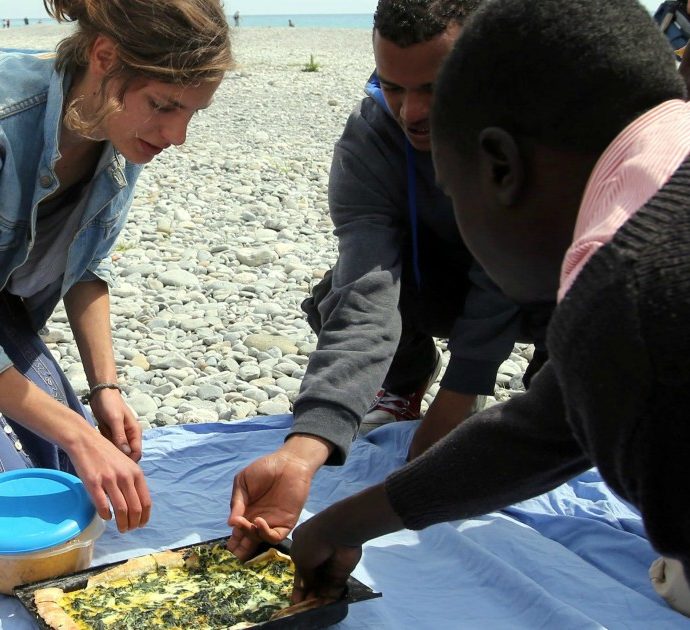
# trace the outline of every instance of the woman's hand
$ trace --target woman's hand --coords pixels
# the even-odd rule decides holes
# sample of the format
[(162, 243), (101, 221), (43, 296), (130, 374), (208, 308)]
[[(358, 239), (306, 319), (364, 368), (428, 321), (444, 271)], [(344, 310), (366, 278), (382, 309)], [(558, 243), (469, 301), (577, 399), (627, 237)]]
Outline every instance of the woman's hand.
[(138, 462), (142, 455), (142, 433), (140, 425), (133, 412), (123, 399), (120, 392), (115, 389), (101, 389), (94, 394), (90, 401), (91, 408), (99, 427), (100, 433), (111, 442), (134, 462)]
[(122, 533), (145, 525), (149, 520), (152, 503), (142, 469), (117, 447), (79, 417), (82, 425), (61, 445), (69, 456), (78, 475), (92, 499), (99, 515), (107, 521), (112, 518), (109, 502), (113, 510), (118, 529)]

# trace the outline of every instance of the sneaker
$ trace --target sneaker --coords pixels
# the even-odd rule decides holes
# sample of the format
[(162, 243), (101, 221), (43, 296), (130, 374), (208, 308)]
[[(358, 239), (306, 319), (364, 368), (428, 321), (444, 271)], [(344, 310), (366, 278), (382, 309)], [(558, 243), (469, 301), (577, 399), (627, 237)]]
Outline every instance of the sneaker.
[(441, 369), (441, 356), (437, 349), (435, 365), (428, 379), (415, 391), (404, 394), (397, 394), (384, 389), (380, 390), (362, 421), (360, 429), (360, 434), (365, 434), (377, 427), (394, 421), (413, 420), (419, 419), (421, 415), (421, 403), (426, 392), (435, 381)]

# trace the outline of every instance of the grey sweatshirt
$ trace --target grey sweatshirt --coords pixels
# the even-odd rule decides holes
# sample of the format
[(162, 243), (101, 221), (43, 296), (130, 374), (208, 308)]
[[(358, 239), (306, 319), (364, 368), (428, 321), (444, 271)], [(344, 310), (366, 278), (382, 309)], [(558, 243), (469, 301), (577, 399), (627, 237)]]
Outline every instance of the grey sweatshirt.
[[(292, 432), (319, 436), (336, 445), (329, 464), (343, 463), (360, 422), (385, 377), (398, 345), (402, 324), (398, 308), (403, 252), (410, 230), (405, 136), (398, 124), (374, 98), (368, 97), (353, 111), (334, 152), (329, 185), (329, 202), (340, 254), (333, 271), (332, 291), (319, 305), (323, 325), (316, 350), (312, 353), (294, 409), (295, 419)], [(520, 328), (520, 310), (498, 290), (475, 262), (469, 272), (471, 284), (462, 316), (455, 322), (449, 342), (451, 358), (441, 386), (468, 394), (493, 393), (497, 367), (510, 353)], [(470, 257), (455, 224), (451, 202), (436, 185), (430, 153), (415, 152), (418, 226), (435, 241), (433, 249), (442, 252), (448, 266), (432, 271), (448, 278), (448, 292), (458, 291), (452, 271)]]

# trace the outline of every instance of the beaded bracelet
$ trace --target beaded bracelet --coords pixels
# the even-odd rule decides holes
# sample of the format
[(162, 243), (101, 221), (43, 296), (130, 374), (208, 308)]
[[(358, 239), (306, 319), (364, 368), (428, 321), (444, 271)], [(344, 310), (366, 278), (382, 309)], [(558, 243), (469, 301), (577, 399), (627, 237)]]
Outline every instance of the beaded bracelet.
[(104, 383), (99, 383), (93, 386), (88, 393), (84, 394), (81, 398), (81, 402), (84, 404), (88, 404), (94, 395), (98, 392), (104, 389), (115, 389), (122, 393), (122, 389), (119, 384), (110, 382), (106, 382)]

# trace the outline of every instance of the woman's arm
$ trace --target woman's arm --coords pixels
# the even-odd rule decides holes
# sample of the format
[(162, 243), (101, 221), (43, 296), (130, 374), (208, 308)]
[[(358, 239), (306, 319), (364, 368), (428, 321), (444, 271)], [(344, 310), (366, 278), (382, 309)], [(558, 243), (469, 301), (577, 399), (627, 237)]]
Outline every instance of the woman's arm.
[(12, 418), (23, 426), (47, 440), (60, 446), (69, 456), (92, 499), (100, 516), (106, 519), (112, 518), (108, 500), (112, 504), (119, 530), (123, 532), (146, 524), (150, 516), (151, 501), (142, 470), (138, 465), (125, 456), (78, 414), (43, 391), (11, 366), (0, 374), (0, 412)]
[[(64, 301), (69, 321), (73, 331), (90, 387), (100, 383), (117, 383), (117, 376), (115, 362), (113, 357), (108, 284), (99, 280), (76, 283), (65, 296)], [(114, 389), (102, 389), (93, 395), (90, 404), (101, 431), (112, 443), (136, 462), (141, 458), (141, 428), (131, 409), (127, 406), (118, 390)]]

